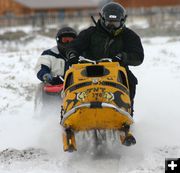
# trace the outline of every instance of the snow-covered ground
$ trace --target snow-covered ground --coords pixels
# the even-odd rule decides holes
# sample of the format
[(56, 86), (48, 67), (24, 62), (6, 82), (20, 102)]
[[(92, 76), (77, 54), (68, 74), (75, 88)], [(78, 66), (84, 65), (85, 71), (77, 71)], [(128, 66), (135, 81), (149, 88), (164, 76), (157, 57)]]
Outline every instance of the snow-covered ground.
[(129, 148), (116, 143), (111, 146), (104, 146), (104, 151), (100, 151), (94, 155), (91, 150), (86, 151), (86, 143), (80, 145), (78, 152), (72, 153), (64, 153), (62, 148), (61, 133), (59, 125), (59, 110), (50, 111), (44, 116), (35, 115), (34, 108), (35, 91), (39, 82), (36, 78), (35, 74), (33, 70), (38, 57), (44, 49), (51, 47), (55, 44), (55, 40), (46, 37), (38, 36), (30, 41), (22, 40), (19, 42), (0, 42), (0, 104), (0, 173), (57, 173), (92, 173), (96, 172), (101, 173), (152, 173), (160, 173), (164, 172), (165, 166), (165, 158), (180, 157), (180, 128), (179, 124), (180, 120), (180, 112), (179, 108), (180, 94), (179, 90), (180, 86), (180, 37), (164, 37), (144, 38), (142, 39), (145, 52), (145, 58), (144, 63), (140, 66), (131, 68), (138, 78), (139, 82), (135, 103), (135, 111), (133, 131), (137, 139), (137, 144)]

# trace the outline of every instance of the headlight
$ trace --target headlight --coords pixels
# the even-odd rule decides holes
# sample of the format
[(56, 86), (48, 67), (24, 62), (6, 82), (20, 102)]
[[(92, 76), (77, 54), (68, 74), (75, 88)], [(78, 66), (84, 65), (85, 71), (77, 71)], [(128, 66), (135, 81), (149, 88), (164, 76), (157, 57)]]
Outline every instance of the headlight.
[(84, 101), (87, 95), (86, 92), (79, 92), (81, 93), (77, 93), (77, 100), (80, 101)]
[(104, 92), (103, 95), (104, 98), (108, 100), (106, 101), (110, 101), (114, 100), (114, 94), (110, 92)]

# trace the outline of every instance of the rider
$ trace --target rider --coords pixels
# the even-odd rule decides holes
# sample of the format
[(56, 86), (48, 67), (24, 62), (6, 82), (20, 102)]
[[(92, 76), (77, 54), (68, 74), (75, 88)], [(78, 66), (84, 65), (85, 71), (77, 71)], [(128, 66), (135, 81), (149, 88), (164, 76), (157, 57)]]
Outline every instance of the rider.
[(129, 81), (130, 91), (130, 96), (132, 109), (131, 116), (133, 116), (133, 107), (135, 92), (136, 91), (137, 79), (129, 69), (128, 66), (136, 66), (140, 65), (143, 61), (144, 57), (144, 53), (142, 45), (139, 36), (133, 31), (125, 26), (125, 22), (127, 17), (125, 9), (118, 3), (110, 2), (105, 5), (101, 10), (100, 14), (100, 18), (97, 23), (95, 22), (96, 26), (92, 26), (87, 29), (82, 31), (74, 41), (70, 43), (67, 47), (66, 55), (69, 60), (72, 64), (78, 62), (78, 56), (84, 52), (86, 57), (92, 60), (97, 60), (101, 58), (109, 58), (113, 61), (119, 62), (126, 68)]
[(77, 35), (77, 33), (73, 28), (69, 27), (63, 27), (57, 32), (56, 39), (57, 45), (54, 47), (50, 49), (43, 51), (43, 52), (39, 58), (38, 60), (35, 68), (37, 73), (37, 78), (43, 82), (53, 84), (51, 85), (55, 85), (63, 83), (63, 79), (66, 71), (68, 67), (66, 58), (65, 53), (65, 46), (74, 39)]
[(110, 2), (104, 5), (99, 14), (101, 16), (97, 22), (94, 21), (95, 25), (88, 28), (80, 32), (77, 38), (69, 44), (67, 46), (66, 55), (68, 59), (71, 64), (78, 62), (78, 56), (85, 52), (86, 57), (92, 60), (98, 60), (102, 58), (109, 58), (113, 61), (119, 62), (126, 68), (129, 82), (130, 89), (131, 109), (131, 116), (133, 116), (133, 107), (135, 92), (136, 91), (137, 79), (130, 70), (128, 66), (136, 66), (140, 65), (143, 61), (144, 57), (144, 53), (140, 38), (135, 32), (125, 26), (127, 16), (126, 11), (119, 3)]

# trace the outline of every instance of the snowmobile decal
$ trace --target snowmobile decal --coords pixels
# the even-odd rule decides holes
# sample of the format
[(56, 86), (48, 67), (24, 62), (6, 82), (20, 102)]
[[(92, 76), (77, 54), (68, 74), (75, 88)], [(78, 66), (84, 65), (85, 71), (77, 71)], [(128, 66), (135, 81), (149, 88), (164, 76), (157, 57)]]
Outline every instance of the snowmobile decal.
[(77, 93), (77, 100), (81, 102), (84, 101), (85, 101), (85, 100), (89, 94), (92, 94), (92, 98), (95, 98), (95, 100), (99, 100), (97, 99), (101, 97), (106, 99), (106, 101), (110, 101), (114, 100), (114, 94), (111, 92), (107, 92), (105, 88), (91, 88), (89, 89), (88, 89), (85, 91)]
[[(100, 81), (97, 83), (98, 85), (111, 86), (121, 90), (128, 95), (129, 95), (129, 93), (125, 87), (123, 85), (116, 83), (108, 81)], [(92, 82), (84, 82), (76, 85), (74, 85), (68, 89), (70, 92), (71, 92), (80, 88), (89, 86), (95, 83)]]
[(76, 92), (74, 96), (72, 99), (70, 99), (66, 100), (66, 104), (65, 102), (66, 107), (64, 109), (65, 114), (66, 113), (69, 106), (72, 107), (73, 107), (78, 103), (77, 94)]
[(111, 86), (121, 90), (128, 95), (129, 95), (129, 93), (126, 88), (122, 85), (117, 83), (107, 81), (103, 81), (102, 80), (101, 85), (107, 86)]
[(114, 94), (114, 103), (119, 107), (123, 107), (127, 112), (129, 108), (130, 110), (130, 104), (127, 103), (122, 100), (122, 94), (123, 96), (122, 92), (118, 91), (117, 90)]
[(80, 83), (76, 85), (74, 85), (68, 89), (70, 92), (71, 92), (80, 88), (88, 86), (92, 84), (92, 82), (82, 82), (84, 83)]

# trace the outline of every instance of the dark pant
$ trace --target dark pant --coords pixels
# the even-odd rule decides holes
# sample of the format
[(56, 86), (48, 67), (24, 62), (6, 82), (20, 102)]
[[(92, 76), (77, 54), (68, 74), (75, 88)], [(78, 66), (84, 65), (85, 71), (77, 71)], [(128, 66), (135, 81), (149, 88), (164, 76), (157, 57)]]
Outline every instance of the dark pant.
[(129, 84), (130, 93), (131, 107), (131, 116), (133, 116), (134, 108), (133, 110), (134, 104), (134, 99), (136, 91), (136, 86), (138, 83), (138, 81), (134, 74), (133, 74), (128, 68), (127, 73)]

